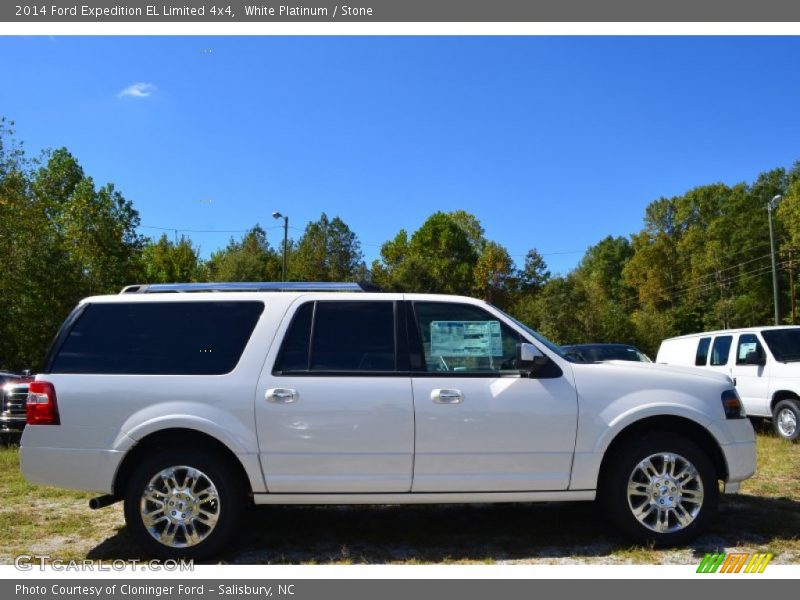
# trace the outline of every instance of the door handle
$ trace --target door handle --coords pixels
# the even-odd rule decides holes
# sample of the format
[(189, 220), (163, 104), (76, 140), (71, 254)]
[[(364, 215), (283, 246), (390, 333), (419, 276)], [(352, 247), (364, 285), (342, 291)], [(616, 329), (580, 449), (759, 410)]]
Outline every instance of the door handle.
[(283, 403), (283, 404), (295, 402), (298, 398), (297, 390), (285, 388), (272, 388), (267, 390), (266, 389), (265, 397), (268, 402), (277, 403)]
[(457, 404), (462, 403), (464, 398), (462, 392), (457, 389), (434, 389), (431, 393), (431, 400), (436, 403), (445, 404)]

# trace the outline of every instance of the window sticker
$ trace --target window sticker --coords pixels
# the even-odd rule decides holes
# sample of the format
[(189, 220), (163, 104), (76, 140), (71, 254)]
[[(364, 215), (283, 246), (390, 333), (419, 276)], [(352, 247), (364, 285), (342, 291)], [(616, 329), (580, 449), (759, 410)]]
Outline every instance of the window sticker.
[(740, 343), (739, 350), (739, 360), (745, 360), (748, 353), (757, 351), (757, 342), (746, 342)]
[(501, 333), (501, 326), (499, 321), (432, 321), (430, 327), (431, 337), (430, 352), (431, 356), (454, 357), (494, 357), (503, 355), (503, 349)]

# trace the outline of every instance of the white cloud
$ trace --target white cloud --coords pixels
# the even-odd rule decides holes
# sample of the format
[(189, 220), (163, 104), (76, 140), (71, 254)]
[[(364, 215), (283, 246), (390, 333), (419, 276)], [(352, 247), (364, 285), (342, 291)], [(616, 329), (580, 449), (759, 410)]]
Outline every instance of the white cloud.
[(143, 98), (151, 95), (158, 89), (154, 84), (145, 82), (139, 82), (130, 85), (118, 93), (118, 97), (130, 97)]

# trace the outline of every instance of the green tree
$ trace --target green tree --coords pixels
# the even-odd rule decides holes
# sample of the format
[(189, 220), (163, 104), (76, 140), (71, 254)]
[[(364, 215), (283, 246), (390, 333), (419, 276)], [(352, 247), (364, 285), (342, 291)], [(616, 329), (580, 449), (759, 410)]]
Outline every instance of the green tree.
[(89, 295), (114, 292), (136, 279), (142, 240), (136, 232), (140, 217), (129, 201), (110, 184), (97, 189), (91, 178), (86, 176), (76, 159), (65, 148), (45, 153), (39, 161), (29, 160), (15, 141), (9, 125), (4, 122), (0, 129), (0, 249), (3, 257), (4, 272), (0, 282), (0, 303), (4, 316), (0, 326), (0, 363), (9, 368), (37, 367), (57, 328), (78, 300)]
[(282, 256), (269, 245), (266, 233), (261, 226), (257, 225), (245, 233), (241, 240), (237, 241), (232, 238), (224, 249), (214, 252), (204, 266), (204, 272), (203, 277), (210, 281), (234, 282), (255, 281), (280, 281), (282, 266)]
[(470, 244), (476, 253), (481, 253), (487, 241), (485, 237), (485, 231), (477, 217), (469, 212), (460, 209), (447, 214), (465, 233)]
[(550, 280), (551, 274), (543, 257), (536, 248), (533, 248), (526, 253), (523, 266), (518, 273), (518, 279), (521, 290), (525, 292), (538, 292)]
[(319, 220), (308, 223), (302, 236), (290, 256), (289, 267), (290, 278), (299, 281), (357, 281), (365, 279), (366, 269), (363, 260), (363, 254), (357, 237), (347, 224), (337, 216), (330, 220), (324, 212)]
[(403, 230), (391, 241), (384, 244), (381, 249), (381, 262), (373, 265), (373, 276), (376, 282), (388, 289), (394, 290), (438, 293), (469, 294), (473, 289), (475, 275), (474, 270), (478, 260), (478, 254), (470, 241), (467, 231), (447, 213), (437, 212), (430, 216), (409, 240)]
[(488, 302), (502, 306), (507, 304), (509, 296), (513, 291), (513, 285), (517, 282), (514, 278), (516, 273), (513, 261), (507, 250), (497, 242), (490, 241), (485, 242), (474, 268), (474, 293)]
[(171, 242), (165, 233), (157, 241), (148, 240), (143, 248), (141, 260), (144, 283), (194, 282), (202, 277), (199, 250), (195, 248), (189, 238), (182, 236), (177, 243)]

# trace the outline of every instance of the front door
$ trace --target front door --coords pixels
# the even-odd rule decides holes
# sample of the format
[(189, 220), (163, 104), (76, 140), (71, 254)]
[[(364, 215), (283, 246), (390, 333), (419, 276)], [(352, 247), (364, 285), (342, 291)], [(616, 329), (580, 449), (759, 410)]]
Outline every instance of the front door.
[[(416, 416), (416, 449), (413, 492), (467, 492), (564, 490), (568, 487), (576, 436), (577, 412), (577, 395), (571, 376), (552, 363), (535, 378), (522, 377), (515, 366), (517, 344), (523, 340), (518, 332), (488, 310), (471, 304), (419, 301), (413, 303), (415, 317), (410, 328), (414, 335), (411, 363), (418, 363), (418, 371), (412, 374)], [(420, 358), (414, 359), (415, 346)]]
[(755, 333), (741, 333), (738, 337), (734, 358), (731, 368), (731, 375), (736, 383), (736, 389), (744, 405), (747, 414), (765, 416), (770, 414), (769, 407), (769, 382), (767, 365), (747, 364), (746, 359), (748, 353), (755, 352), (762, 356), (766, 356), (763, 346)]
[(396, 311), (400, 295), (382, 294), (380, 301), (353, 301), (349, 295), (340, 300), (299, 300), (289, 310), (276, 338), (284, 341), (271, 349), (256, 391), (256, 417), (261, 462), (269, 493), (397, 493), (410, 491), (413, 465), (414, 419), (411, 383), (407, 368), (398, 364), (398, 343)]

